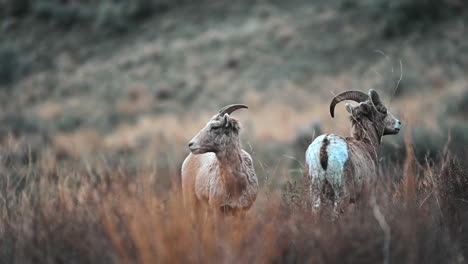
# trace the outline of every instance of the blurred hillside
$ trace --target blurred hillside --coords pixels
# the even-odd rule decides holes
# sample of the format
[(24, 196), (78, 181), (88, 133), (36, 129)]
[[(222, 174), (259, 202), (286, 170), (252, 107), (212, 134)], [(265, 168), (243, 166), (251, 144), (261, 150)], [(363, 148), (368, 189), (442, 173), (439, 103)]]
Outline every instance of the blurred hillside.
[(403, 160), (405, 135), (411, 137), (418, 159), (437, 158), (437, 153), (447, 144), (454, 153), (465, 154), (468, 141), (468, 91), (467, 78), (468, 58), (468, 5), (462, 0), (362, 1), (337, 0), (312, 2), (301, 0), (228, 1), (110, 0), (93, 1), (81, 0), (2, 0), (0, 4), (0, 136), (2, 145), (18, 150), (9, 157), (10, 164), (23, 164), (27, 161), (39, 162), (50, 152), (60, 162), (101, 159), (117, 164), (123, 160), (132, 164), (134, 169), (155, 167), (161, 170), (175, 172), (187, 151), (186, 143), (220, 107), (230, 103), (241, 102), (250, 105), (249, 111), (236, 113), (244, 126), (244, 147), (254, 155), (263, 175), (275, 175), (267, 166), (276, 162), (291, 163), (291, 156), (302, 162), (302, 152), (295, 153), (291, 145), (299, 131), (314, 121), (322, 123), (322, 132), (332, 132), (347, 135), (350, 127), (344, 107), (339, 107), (335, 120), (329, 118), (328, 105), (334, 93), (352, 89), (364, 91), (373, 88), (379, 91), (392, 112), (404, 120), (404, 130), (397, 136), (384, 139), (384, 160), (394, 161)]
[[(381, 263), (466, 263), (468, 258), (468, 119), (468, 2), (461, 0), (340, 0), (318, 1), (294, 0), (211, 0), (0, 0), (0, 263)], [(384, 137), (381, 152), (381, 172), (376, 179), (375, 192), (361, 196), (357, 206), (335, 219), (325, 203), (317, 213), (311, 210), (308, 182), (303, 177), (304, 149), (318, 133), (349, 134), (351, 125), (343, 104), (337, 106), (334, 120), (327, 110), (333, 95), (346, 90), (376, 89), (392, 113), (404, 122), (400, 135)], [(209, 218), (199, 227), (190, 221), (180, 193), (180, 166), (188, 152), (187, 143), (223, 105), (243, 102), (250, 107), (232, 114), (242, 122), (243, 147), (252, 154), (260, 184), (258, 196), (253, 206), (242, 219), (225, 218), (219, 222)]]

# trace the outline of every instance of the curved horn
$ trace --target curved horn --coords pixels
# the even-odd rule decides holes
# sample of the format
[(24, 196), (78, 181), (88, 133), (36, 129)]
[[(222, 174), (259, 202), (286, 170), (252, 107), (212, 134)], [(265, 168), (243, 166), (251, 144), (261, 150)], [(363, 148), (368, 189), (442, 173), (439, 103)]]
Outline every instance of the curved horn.
[(346, 91), (335, 96), (330, 104), (330, 113), (333, 119), (334, 115), (334, 110), (336, 105), (340, 102), (346, 100), (351, 100), (359, 103), (364, 102), (368, 100), (368, 95), (362, 92), (358, 91)]
[(245, 105), (241, 104), (232, 104), (234, 105), (229, 105), (224, 107), (219, 111), (219, 115), (222, 116), (226, 114), (230, 114), (235, 111), (242, 108), (249, 108)]

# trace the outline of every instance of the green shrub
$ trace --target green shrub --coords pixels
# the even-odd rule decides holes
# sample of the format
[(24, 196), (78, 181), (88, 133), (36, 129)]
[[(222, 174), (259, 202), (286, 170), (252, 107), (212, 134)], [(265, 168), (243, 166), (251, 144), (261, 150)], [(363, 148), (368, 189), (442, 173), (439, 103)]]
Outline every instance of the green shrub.
[(0, 15), (18, 17), (26, 15), (30, 10), (31, 8), (31, 1), (29, 0), (2, 0), (4, 1), (0, 1)]
[(460, 95), (453, 97), (446, 101), (447, 109), (447, 114), (451, 115), (460, 116), (466, 116), (468, 113), (468, 89), (467, 89)]
[(43, 123), (37, 118), (30, 116), (26, 116), (22, 114), (16, 113), (7, 113), (0, 121), (2, 125), (0, 127), (0, 135), (3, 136), (8, 135), (6, 134), (11, 133), (16, 136), (26, 134), (37, 134), (45, 132), (45, 127)]
[(9, 85), (23, 75), (28, 71), (28, 66), (22, 59), (19, 51), (15, 48), (9, 45), (0, 46), (0, 85)]
[(57, 27), (64, 29), (68, 29), (76, 25), (81, 24), (88, 22), (92, 18), (92, 14), (84, 8), (77, 5), (63, 5), (51, 2), (45, 1), (47, 2), (41, 2), (36, 5), (34, 9), (35, 16), (40, 19), (48, 22)]
[(96, 23), (97, 29), (106, 33), (116, 33), (123, 32), (129, 29), (131, 25), (129, 25), (126, 17), (122, 15), (122, 11), (120, 7), (112, 4), (105, 4), (100, 7), (97, 14)]
[(178, 3), (184, 1), (156, 0), (111, 0), (89, 1), (71, 1), (49, 0), (34, 1), (26, 0), (0, 0), (0, 18), (12, 16), (26, 16), (30, 14), (30, 17), (46, 22), (56, 27), (66, 30), (76, 26), (83, 27), (91, 30), (93, 25), (99, 34), (113, 33), (118, 33), (128, 31), (136, 23), (147, 18), (156, 13), (164, 12)]
[(62, 115), (60, 116), (62, 117), (55, 121), (53, 125), (53, 127), (59, 131), (66, 132), (71, 132), (82, 126), (84, 122), (83, 117), (76, 113), (73, 113), (69, 112)]
[(108, 34), (124, 32), (130, 29), (133, 23), (148, 17), (152, 14), (154, 6), (152, 1), (148, 0), (137, 0), (133, 1), (123, 0), (106, 1), (100, 5), (97, 13), (96, 22), (97, 29)]
[(451, 139), (449, 146), (449, 148), (451, 151), (459, 156), (464, 157), (468, 152), (467, 145), (468, 147), (468, 123), (463, 122), (459, 122), (448, 130), (448, 133), (450, 133)]
[[(440, 132), (436, 132), (424, 127), (415, 128), (411, 133), (411, 145), (413, 149), (415, 157), (419, 162), (423, 163), (427, 160), (439, 160), (442, 156), (442, 151), (447, 144), (450, 151), (457, 156), (462, 156), (467, 154), (466, 146), (468, 146), (468, 124), (463, 122), (450, 125), (440, 122), (442, 127)], [(393, 145), (386, 140), (384, 140), (381, 148), (381, 154), (384, 161), (384, 164), (401, 163), (405, 160), (406, 156), (405, 142), (404, 135), (399, 135)]]
[(120, 124), (125, 123), (134, 123), (137, 119), (135, 114), (129, 113), (124, 113), (115, 111), (111, 111), (106, 113), (95, 118), (91, 119), (87, 121), (86, 125), (95, 128), (98, 132), (103, 133), (110, 133), (114, 129)]
[[(423, 75), (413, 70), (409, 69), (410, 70), (404, 70), (404, 74), (396, 90), (394, 86), (395, 84), (396, 86), (398, 78), (393, 78), (393, 82), (391, 86), (392, 91), (390, 92), (394, 92), (397, 97), (405, 96), (409, 94), (414, 94), (422, 91), (421, 87), (428, 86), (426, 80), (425, 80)], [(396, 69), (397, 72), (400, 69)]]
[(461, 1), (451, 0), (371, 0), (366, 2), (366, 7), (364, 8), (370, 16), (371, 18), (384, 23), (384, 35), (388, 37), (392, 37), (406, 34), (413, 31), (429, 30), (433, 24), (462, 13), (461, 11), (466, 9), (468, 5)]

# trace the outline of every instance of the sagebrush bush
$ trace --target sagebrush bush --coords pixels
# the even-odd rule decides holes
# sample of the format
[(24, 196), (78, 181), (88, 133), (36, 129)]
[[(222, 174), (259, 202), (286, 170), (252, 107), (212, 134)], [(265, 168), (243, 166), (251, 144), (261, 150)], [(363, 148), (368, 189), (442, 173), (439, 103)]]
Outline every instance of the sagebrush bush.
[[(0, 2), (0, 15), (4, 14), (4, 17), (12, 16), (26, 18), (33, 18), (47, 23), (57, 28), (64, 30), (69, 30), (74, 27), (86, 28), (90, 30), (94, 28), (96, 35), (123, 32), (130, 29), (139, 22), (149, 17), (154, 14), (164, 12), (174, 5), (175, 1), (161, 0), (104, 0), (87, 2), (75, 1), (43, 0), (43, 1), (18, 0), (5, 0), (5, 2)], [(179, 3), (183, 1), (176, 1)]]
[(39, 2), (35, 5), (34, 9), (34, 13), (36, 17), (42, 20), (46, 21), (56, 27), (62, 29), (67, 30), (74, 26), (78, 25), (82, 26), (88, 24), (92, 21), (92, 11), (78, 5), (72, 4), (59, 4), (52, 2)]
[(30, 116), (26, 116), (22, 114), (9, 112), (2, 117), (0, 121), (2, 125), (0, 127), (0, 137), (5, 137), (10, 133), (16, 136), (23, 135), (39, 134), (39, 135), (48, 133), (47, 132), (43, 122), (37, 118)]
[(25, 15), (30, 11), (31, 7), (31, 1), (29, 0), (4, 0), (0, 1), (0, 15), (17, 17), (20, 17)]
[(447, 110), (447, 114), (452, 115), (464, 117), (464, 116), (468, 115), (468, 89), (466, 89), (461, 95), (455, 96), (450, 98), (446, 100)]
[(99, 30), (105, 33), (117, 33), (126, 31), (132, 28), (132, 25), (137, 21), (142, 20), (148, 17), (153, 13), (155, 5), (152, 0), (142, 0), (130, 1), (122, 0), (120, 1), (105, 1), (99, 6), (96, 18), (96, 25)]
[(468, 7), (463, 1), (451, 0), (379, 0), (375, 1), (366, 1), (364, 10), (374, 19), (384, 25), (384, 35), (388, 37), (393, 37), (407, 34), (411, 32), (428, 30), (438, 22), (464, 13)]
[(10, 45), (0, 45), (0, 85), (8, 85), (12, 83), (25, 73), (27, 68), (25, 63), (22, 61), (20, 53), (17, 49)]
[[(414, 151), (415, 158), (420, 162), (424, 163), (427, 160), (439, 160), (442, 158), (440, 150), (448, 147), (455, 155), (462, 156), (467, 154), (468, 138), (468, 124), (463, 119), (459, 119), (465, 106), (461, 103), (467, 99), (463, 96), (456, 99), (454, 98), (452, 102), (447, 102), (448, 112), (452, 116), (449, 118), (446, 117), (446, 113), (438, 118), (438, 122), (439, 126), (437, 130), (432, 129), (422, 126), (412, 128), (410, 133), (411, 137), (411, 145)], [(389, 142), (384, 139), (381, 149), (382, 155), (386, 164), (398, 163), (402, 163), (406, 156), (406, 149), (403, 147), (405, 138), (404, 135), (399, 135)]]
[[(447, 142), (448, 137), (425, 127), (416, 127), (410, 132), (411, 136), (411, 144), (415, 157), (419, 162), (423, 162), (426, 160), (436, 160), (440, 159), (440, 151)], [(380, 150), (382, 154), (383, 160), (385, 165), (397, 163), (400, 164), (404, 162), (407, 153), (404, 147), (404, 136), (402, 135), (395, 137), (390, 143), (384, 140)]]

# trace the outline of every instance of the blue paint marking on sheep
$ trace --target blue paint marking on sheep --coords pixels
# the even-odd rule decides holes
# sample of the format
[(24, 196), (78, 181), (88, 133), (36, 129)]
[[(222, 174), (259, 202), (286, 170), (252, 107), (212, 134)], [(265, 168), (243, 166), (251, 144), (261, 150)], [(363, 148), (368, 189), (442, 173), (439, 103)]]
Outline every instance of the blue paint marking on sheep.
[[(341, 185), (341, 183), (343, 176), (344, 165), (348, 159), (348, 148), (345, 140), (338, 136), (332, 134), (328, 135), (322, 135), (318, 137), (311, 143), (306, 152), (306, 162), (308, 166), (310, 175), (312, 179), (321, 181), (326, 178), (330, 183)], [(328, 161), (328, 165), (326, 170), (323, 169), (320, 163), (320, 149), (324, 140), (326, 136), (329, 142), (327, 147)]]

